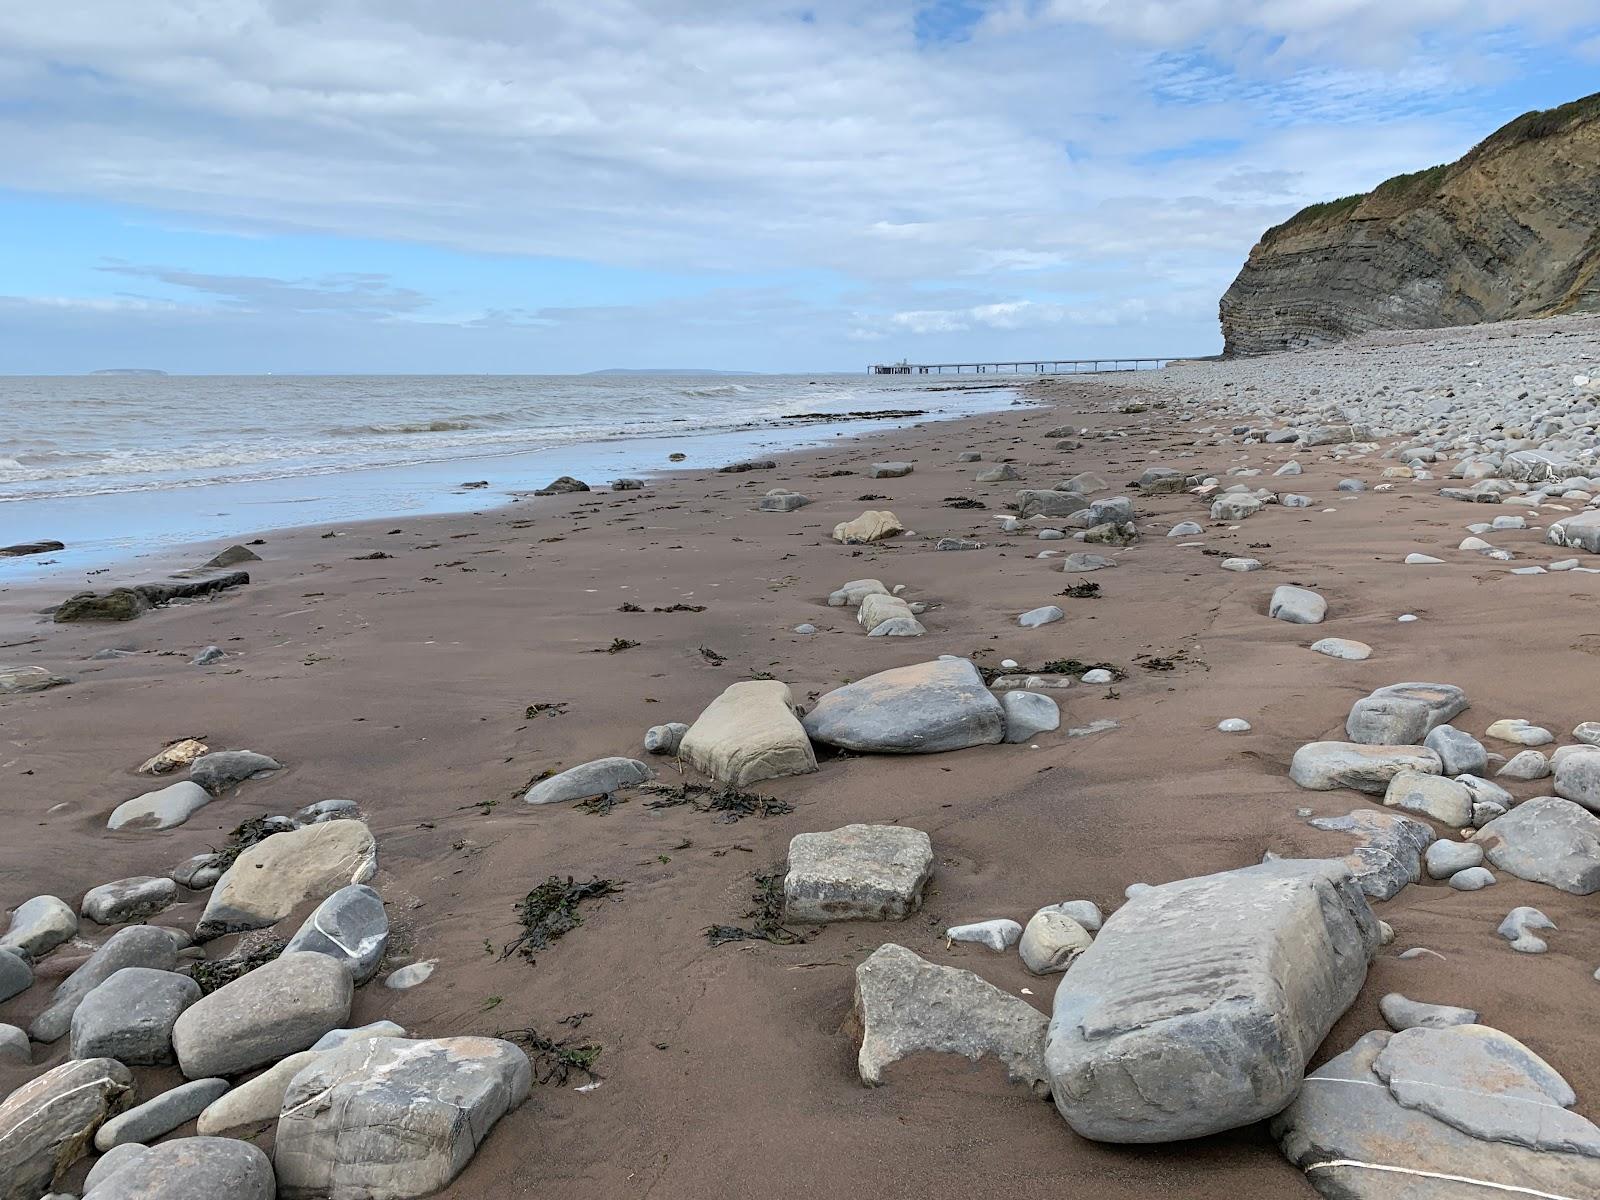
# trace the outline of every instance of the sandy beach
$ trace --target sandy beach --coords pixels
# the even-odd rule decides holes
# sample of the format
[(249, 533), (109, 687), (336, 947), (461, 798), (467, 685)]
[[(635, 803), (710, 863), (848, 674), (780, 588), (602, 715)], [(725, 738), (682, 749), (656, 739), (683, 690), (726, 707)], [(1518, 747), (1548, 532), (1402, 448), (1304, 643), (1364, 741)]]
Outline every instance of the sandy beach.
[[(1594, 574), (1511, 575), (1506, 564), (1455, 551), (1466, 524), (1502, 510), (1439, 497), (1447, 479), (1384, 478), (1394, 438), (1365, 454), (1229, 437), (1254, 401), (1179, 422), (1170, 390), (1122, 377), (1032, 384), (1027, 407), (850, 439), (746, 473), (670, 472), (640, 490), (532, 498), (489, 511), (262, 532), (247, 586), (117, 623), (55, 624), (40, 612), (74, 590), (57, 581), (0, 588), (4, 664), (45, 666), (72, 682), (0, 701), (0, 908), (43, 893), (75, 900), (106, 880), (166, 873), (246, 820), (338, 797), (355, 801), (378, 841), (378, 888), (394, 927), (386, 969), (433, 961), (432, 977), (412, 990), (358, 989), (351, 1024), (389, 1019), (420, 1037), (527, 1030), (600, 1048), (593, 1073), (544, 1084), (498, 1125), (446, 1197), (596, 1198), (1005, 1196), (1265, 1200), (1316, 1195), (1260, 1124), (1188, 1143), (1123, 1147), (1084, 1140), (993, 1062), (925, 1055), (896, 1065), (875, 1090), (857, 1078), (851, 1005), (857, 964), (885, 942), (975, 973), (1047, 1014), (1060, 976), (1032, 976), (1014, 954), (945, 941), (945, 928), (1083, 897), (1112, 912), (1131, 883), (1159, 884), (1282, 857), (1341, 857), (1352, 839), (1307, 823), (1380, 803), (1350, 791), (1306, 792), (1288, 780), (1289, 760), (1304, 742), (1340, 738), (1351, 702), (1386, 683), (1431, 679), (1459, 685), (1472, 702), (1457, 724), (1480, 736), (1491, 720), (1522, 715), (1558, 733), (1599, 715), (1591, 684), (1600, 635)], [(1032, 667), (1057, 659), (1112, 664), (1124, 678), (1056, 691), (1063, 727), (1027, 743), (907, 757), (819, 753), (819, 772), (753, 786), (793, 810), (735, 818), (625, 792), (608, 811), (521, 803), (529, 780), (606, 756), (640, 757), (647, 727), (695, 718), (729, 683), (773, 676), (805, 707), (841, 683), (943, 654)], [(1574, 1111), (1600, 1121), (1593, 901), (1499, 872), (1496, 886), (1465, 893), (1425, 877), (1373, 909), (1395, 932), (1312, 1063), (1317, 1066), (1376, 1028), (1383, 994), (1471, 1007), (1555, 1065), (1580, 1097)], [(905, 921), (796, 926), (801, 943), (709, 942), (708, 926), (746, 924), (756, 877), (784, 862), (790, 837), (854, 822), (906, 825), (930, 834), (937, 861), (920, 910)], [(1039, 552), (1084, 548), (996, 522), (1019, 487), (1047, 487), (1085, 471), (1136, 501), (1138, 541), (1106, 552), (1118, 565), (1080, 577)], [(107, 831), (112, 808), (155, 785), (134, 768), (171, 740), (269, 753), (283, 763), (163, 833)], [(1155, 464), (1216, 477), (1243, 466), (1314, 501), (1217, 522), (1205, 496), (1130, 492), (1127, 484)], [(582, 905), (582, 923), (534, 957), (503, 957), (523, 895), (552, 876), (617, 880), (620, 892)], [(869, 576), (926, 605), (922, 638), (869, 638), (829, 592)], [(39, 984), (0, 1006), (0, 1020), (24, 1027), (106, 932), (85, 921), (80, 937), (39, 962)], [(1515, 905), (1537, 905), (1557, 926), (1545, 955), (1515, 955), (1494, 929)], [(1267, 599), (1281, 583), (1313, 588), (1328, 600), (1328, 620), (1310, 627), (1268, 619)], [(893, 510), (909, 533), (871, 546), (838, 545), (829, 531), (867, 509)], [(1524, 509), (1528, 529), (1493, 535), (1523, 566), (1564, 556), (1543, 542), (1547, 516)], [(67, 1057), (65, 1040), (0, 1069), (0, 1095)], [(1339, 661), (1306, 648), (1326, 635), (1370, 643), (1367, 661)], [(192, 929), (206, 895), (188, 892), (153, 923)], [(778, 486), (812, 499), (794, 513), (754, 511), (755, 499)], [(1019, 629), (1017, 615), (1056, 603), (1065, 620)], [(1010, 462), (1023, 482), (975, 483), (978, 469)], [(1549, 793), (1548, 781), (1502, 781), (1518, 800)], [(869, 465), (910, 461), (911, 475), (871, 479)], [(95, 588), (162, 579), (112, 569)], [(980, 549), (935, 551), (940, 537), (977, 539)], [(1221, 570), (1226, 556), (1259, 558), (1258, 571)], [(699, 778), (656, 757), (662, 782)], [(208, 644), (227, 656), (205, 668), (189, 663)], [(1304, 471), (1290, 481), (1269, 476), (1292, 457)], [(236, 934), (205, 946), (214, 959), (240, 941)], [(1438, 566), (1405, 565), (1413, 551), (1441, 557)], [(1062, 596), (1083, 578), (1099, 596)], [(1202, 534), (1167, 537), (1185, 519)], [(194, 565), (225, 547), (195, 546)], [(1251, 731), (1218, 732), (1234, 716)]]

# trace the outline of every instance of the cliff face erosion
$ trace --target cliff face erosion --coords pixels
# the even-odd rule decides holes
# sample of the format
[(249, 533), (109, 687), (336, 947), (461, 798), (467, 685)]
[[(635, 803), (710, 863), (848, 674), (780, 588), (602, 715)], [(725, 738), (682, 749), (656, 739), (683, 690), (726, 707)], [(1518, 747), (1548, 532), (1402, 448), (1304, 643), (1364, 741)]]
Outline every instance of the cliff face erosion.
[(1599, 93), (1557, 108), (1523, 115), (1494, 133), (1458, 161), (1389, 180), (1368, 193), (1311, 206), (1264, 234), (1219, 305), (1227, 355), (1251, 355), (1318, 345), (1371, 330), (1439, 327), (1600, 309), (1600, 97)]

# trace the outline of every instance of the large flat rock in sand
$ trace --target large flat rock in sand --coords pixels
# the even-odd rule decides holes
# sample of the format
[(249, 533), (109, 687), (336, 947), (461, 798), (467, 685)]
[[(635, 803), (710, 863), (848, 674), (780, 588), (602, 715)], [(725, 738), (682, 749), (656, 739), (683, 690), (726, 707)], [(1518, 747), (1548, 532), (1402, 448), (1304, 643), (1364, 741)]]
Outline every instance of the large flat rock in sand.
[(818, 769), (809, 738), (793, 711), (790, 688), (776, 679), (738, 682), (728, 687), (698, 717), (680, 742), (678, 755), (696, 769), (722, 783), (738, 788), (771, 778), (809, 773)]
[(1096, 1140), (1129, 1143), (1161, 1142), (1198, 1137), (1245, 1125), (1277, 1113), (1294, 1097), (1312, 1053), (1358, 994), (1380, 940), (1377, 922), (1345, 864), (1330, 860), (1281, 860), (1167, 884), (1137, 894), (1108, 919), (1093, 943), (1072, 965), (1056, 992), (1045, 1060), (1057, 1108), (1077, 1134)]
[(1287, 1159), (1305, 1171), (1309, 1182), (1328, 1200), (1466, 1200), (1510, 1195), (1578, 1199), (1600, 1195), (1600, 1160), (1593, 1152), (1600, 1130), (1569, 1110), (1571, 1091), (1553, 1070), (1518, 1041), (1496, 1030), (1469, 1024), (1440, 1029), (1415, 1028), (1399, 1033), (1372, 1031), (1308, 1076), (1298, 1096), (1270, 1125)]
[(246, 849), (216, 883), (195, 932), (201, 940), (229, 933), (270, 927), (288, 916), (299, 905), (310, 900), (320, 900), (349, 885), (368, 881), (376, 871), (376, 842), (364, 821), (346, 819), (322, 822), (271, 836)]
[(1524, 802), (1481, 828), (1472, 840), (1484, 848), (1486, 858), (1494, 867), (1526, 880), (1545, 883), (1575, 895), (1588, 895), (1600, 890), (1600, 818), (1572, 801), (1554, 797), (1541, 797)]
[(992, 695), (974, 664), (964, 659), (942, 658), (934, 661), (883, 671), (834, 690), (821, 697), (802, 722), (805, 732), (815, 741), (853, 751), (888, 753), (933, 753), (1002, 742), (1006, 728), (1001, 703)]
[(922, 890), (934, 867), (931, 841), (925, 832), (900, 826), (853, 824), (829, 832), (799, 834), (790, 841), (787, 875), (784, 882), (786, 919), (794, 922), (817, 923), (859, 920), (902, 920), (920, 907)]
[(1374, 795), (1384, 794), (1393, 778), (1402, 771), (1438, 775), (1442, 768), (1440, 757), (1433, 751), (1417, 745), (1374, 745), (1326, 741), (1305, 744), (1296, 751), (1291, 761), (1290, 778), (1301, 787), (1313, 790), (1329, 790), (1348, 788)]

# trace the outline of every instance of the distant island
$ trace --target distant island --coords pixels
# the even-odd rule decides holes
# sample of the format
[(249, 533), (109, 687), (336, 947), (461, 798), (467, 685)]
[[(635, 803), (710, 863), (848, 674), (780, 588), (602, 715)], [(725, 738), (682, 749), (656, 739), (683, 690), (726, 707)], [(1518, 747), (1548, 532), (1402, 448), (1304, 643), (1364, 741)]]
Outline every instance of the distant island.
[(760, 372), (678, 368), (634, 369), (622, 368), (609, 368), (584, 373), (590, 376), (623, 375), (701, 376), (752, 376)]
[(88, 373), (95, 376), (165, 376), (167, 372), (159, 369), (145, 368), (111, 368), (96, 370)]

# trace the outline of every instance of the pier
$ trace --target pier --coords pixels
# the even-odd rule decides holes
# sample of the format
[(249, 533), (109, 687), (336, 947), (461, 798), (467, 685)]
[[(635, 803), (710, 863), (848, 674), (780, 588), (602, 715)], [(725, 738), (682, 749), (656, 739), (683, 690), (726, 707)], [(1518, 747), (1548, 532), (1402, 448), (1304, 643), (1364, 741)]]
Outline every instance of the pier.
[(1176, 360), (1172, 357), (1117, 358), (913, 364), (905, 361), (889, 364), (870, 365), (869, 373), (877, 375), (900, 375), (956, 373), (1002, 373), (1067, 374), (1117, 372), (1158, 369)]

